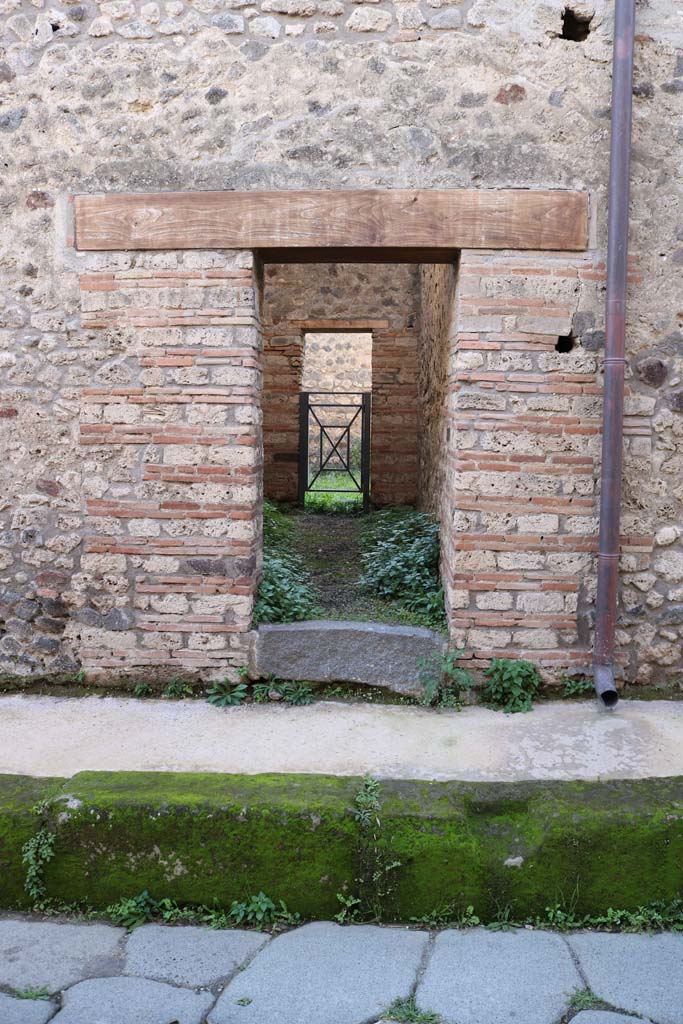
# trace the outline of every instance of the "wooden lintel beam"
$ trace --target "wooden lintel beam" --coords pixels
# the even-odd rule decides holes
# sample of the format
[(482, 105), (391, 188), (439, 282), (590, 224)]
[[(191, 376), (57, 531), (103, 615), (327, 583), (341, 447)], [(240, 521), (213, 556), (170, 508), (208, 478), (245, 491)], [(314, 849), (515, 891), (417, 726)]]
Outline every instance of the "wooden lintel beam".
[(87, 250), (255, 249), (265, 255), (268, 250), (308, 250), (318, 248), (370, 250), (423, 250), (492, 249), (583, 250), (587, 243), (587, 193), (557, 190), (483, 189), (457, 189), (449, 190), (412, 190), (229, 192), (85, 195), (75, 197), (75, 248)]

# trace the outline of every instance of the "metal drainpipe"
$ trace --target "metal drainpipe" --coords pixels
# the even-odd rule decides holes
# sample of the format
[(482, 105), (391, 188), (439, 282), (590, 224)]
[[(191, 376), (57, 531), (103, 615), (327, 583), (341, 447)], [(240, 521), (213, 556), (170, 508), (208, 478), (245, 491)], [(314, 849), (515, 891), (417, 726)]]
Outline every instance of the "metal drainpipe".
[(626, 309), (633, 59), (635, 22), (635, 0), (615, 0), (615, 19), (613, 53), (609, 192), (605, 358), (604, 363), (604, 390), (597, 603), (593, 664), (595, 691), (606, 707), (614, 707), (618, 700), (615, 678), (614, 658), (619, 576), (618, 570), (623, 440), (623, 423)]

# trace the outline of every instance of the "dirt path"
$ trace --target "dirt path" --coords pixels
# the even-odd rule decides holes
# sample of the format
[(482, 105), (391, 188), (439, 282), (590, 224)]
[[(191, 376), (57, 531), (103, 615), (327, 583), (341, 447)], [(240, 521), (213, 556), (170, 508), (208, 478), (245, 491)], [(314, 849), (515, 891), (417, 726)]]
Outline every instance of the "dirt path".
[(305, 560), (306, 567), (320, 596), (320, 603), (329, 617), (348, 619), (359, 617), (368, 618), (368, 610), (362, 615), (364, 607), (374, 604), (372, 597), (364, 593), (359, 581), (362, 569), (360, 543), (361, 517), (356, 515), (330, 514), (320, 514), (305, 512), (297, 515), (296, 547)]

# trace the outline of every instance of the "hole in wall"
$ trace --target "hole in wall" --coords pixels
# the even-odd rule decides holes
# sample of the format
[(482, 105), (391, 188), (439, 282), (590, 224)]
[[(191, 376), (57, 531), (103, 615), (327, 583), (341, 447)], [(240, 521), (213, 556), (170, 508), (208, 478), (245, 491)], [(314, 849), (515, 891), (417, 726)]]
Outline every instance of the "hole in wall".
[(576, 344), (576, 339), (571, 333), (563, 336), (559, 336), (555, 346), (556, 351), (562, 353), (567, 353), (573, 350)]
[(580, 42), (585, 41), (588, 37), (593, 16), (592, 14), (588, 15), (580, 14), (571, 8), (567, 7), (563, 10), (562, 21), (562, 27), (561, 38), (571, 41)]

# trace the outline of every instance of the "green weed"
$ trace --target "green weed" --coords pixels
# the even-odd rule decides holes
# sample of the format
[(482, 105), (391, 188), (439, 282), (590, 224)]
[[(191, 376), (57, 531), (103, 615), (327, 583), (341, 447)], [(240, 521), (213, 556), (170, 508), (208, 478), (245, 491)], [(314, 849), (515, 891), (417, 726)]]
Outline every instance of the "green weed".
[(225, 928), (250, 926), (258, 929), (299, 923), (299, 915), (290, 912), (283, 901), (276, 903), (262, 891), (241, 901), (233, 901), (229, 910), (225, 911), (221, 907), (181, 906), (169, 898), (157, 900), (146, 890), (136, 896), (122, 899), (106, 908), (105, 915), (116, 924), (132, 930), (149, 921), (158, 920), (168, 924), (183, 923), (204, 924), (214, 928)]
[(334, 916), (334, 920), (341, 924), (348, 924), (357, 920), (360, 911), (361, 901), (359, 898), (352, 895), (348, 896), (342, 893), (337, 893), (336, 897), (341, 906), (341, 910)]
[[(356, 485), (347, 472), (339, 471), (323, 472), (314, 483), (311, 490), (306, 493), (305, 500), (305, 508), (307, 512), (337, 514), (351, 514), (363, 512), (363, 495), (355, 489)], [(360, 482), (360, 470), (354, 473), (356, 480)]]
[(595, 1009), (600, 1010), (609, 1008), (607, 1004), (593, 993), (589, 987), (583, 989), (574, 991), (570, 998), (569, 1005), (569, 1009), (576, 1011)]
[(576, 677), (564, 677), (563, 697), (568, 698), (579, 696), (586, 696), (594, 692), (594, 686), (593, 682), (590, 678), (582, 676)]
[(491, 706), (509, 713), (526, 712), (531, 710), (533, 700), (541, 685), (541, 678), (535, 666), (528, 661), (521, 659), (494, 658), (484, 673), (487, 681), (483, 689), (484, 702)]
[(418, 662), (420, 668), (418, 679), (423, 688), (423, 694), (420, 702), (424, 705), (436, 705), (443, 707), (460, 708), (462, 704), (462, 692), (473, 687), (474, 681), (470, 672), (457, 664), (464, 650), (454, 650), (445, 654), (436, 652)]
[(291, 914), (283, 900), (277, 904), (268, 896), (261, 891), (259, 893), (243, 901), (233, 901), (227, 916), (232, 925), (238, 927), (246, 924), (259, 930), (271, 926), (280, 924), (291, 925), (299, 922), (299, 914)]
[(445, 903), (427, 914), (420, 917), (410, 918), (411, 922), (431, 929), (448, 928), (467, 928), (476, 927), (481, 924), (481, 920), (474, 912), (474, 908), (471, 904), (463, 907), (454, 903)]
[(218, 707), (236, 706), (244, 702), (248, 695), (248, 686), (243, 683), (234, 685), (226, 680), (214, 683), (207, 691), (207, 702)]
[(34, 987), (29, 985), (23, 988), (14, 990), (13, 994), (16, 998), (26, 1000), (48, 1000), (50, 997), (50, 991), (45, 987)]
[(191, 697), (193, 693), (191, 686), (182, 679), (175, 678), (170, 680), (164, 689), (163, 693), (163, 697), (167, 699), (183, 699), (187, 697)]
[(124, 898), (107, 907), (105, 913), (114, 923), (127, 929), (132, 930), (153, 919), (159, 912), (159, 905), (145, 889), (136, 897)]
[(54, 856), (55, 833), (50, 829), (44, 821), (45, 815), (49, 808), (49, 801), (42, 801), (33, 808), (33, 812), (42, 822), (37, 832), (27, 840), (22, 849), (22, 861), (26, 869), (24, 885), (25, 890), (35, 906), (40, 908), (45, 900), (46, 894), (44, 875), (45, 866)]
[(354, 801), (354, 817), (358, 825), (356, 893), (358, 916), (366, 919), (381, 920), (384, 905), (394, 889), (394, 873), (402, 864), (392, 856), (389, 842), (384, 834), (381, 817), (380, 783), (370, 775), (366, 775)]
[(398, 1022), (401, 1024), (442, 1024), (442, 1017), (435, 1013), (428, 1011), (421, 1011), (416, 1004), (413, 996), (406, 1000), (397, 1000), (388, 1009), (383, 1012), (382, 1017), (383, 1020)]
[(307, 705), (314, 702), (314, 693), (310, 686), (301, 682), (284, 682), (271, 685), (270, 691), (278, 695), (288, 704), (295, 706)]

